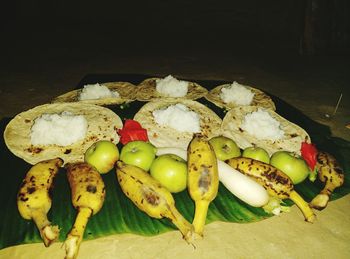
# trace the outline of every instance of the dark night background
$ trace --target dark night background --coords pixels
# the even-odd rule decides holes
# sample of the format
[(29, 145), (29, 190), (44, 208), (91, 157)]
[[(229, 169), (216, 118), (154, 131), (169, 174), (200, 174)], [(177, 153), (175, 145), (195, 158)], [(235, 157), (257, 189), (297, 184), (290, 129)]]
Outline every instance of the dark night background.
[(181, 48), (187, 50), (201, 48), (209, 51), (214, 48), (240, 49), (248, 53), (269, 51), (270, 52), (282, 51), (303, 54), (345, 53), (348, 49), (350, 40), (350, 20), (349, 16), (350, 6), (349, 2), (344, 0), (292, 0), (278, 1), (270, 0), (262, 1), (256, 0), (244, 1), (222, 0), (186, 1), (182, 0), (174, 1), (114, 1), (110, 0), (94, 1), (89, 0), (81, 1), (71, 1), (13, 0), (2, 4), (1, 12), (2, 26), (7, 37), (2, 40), (7, 47), (23, 49), (30, 45), (37, 49), (53, 47), (60, 48), (78, 47), (88, 40), (102, 41), (107, 45), (113, 44), (130, 51), (134, 48), (146, 51), (146, 48), (161, 49)]
[[(0, 80), (0, 116), (13, 115), (36, 105), (48, 102), (54, 97), (77, 87), (83, 78), (89, 74), (102, 74), (133, 73), (160, 76), (171, 74), (180, 78), (194, 79), (235, 80), (248, 85), (254, 85), (270, 93), (285, 99), (315, 118), (327, 112), (332, 112), (341, 92), (344, 94), (343, 104), (349, 99), (348, 85), (350, 81), (348, 74), (350, 47), (350, 2), (346, 0), (251, 0), (247, 1), (219, 0), (187, 1), (183, 0), (123, 1), (101, 0), (102, 1), (14, 0), (1, 3), (0, 14), (1, 37)], [(333, 126), (334, 130), (345, 132), (344, 126)], [(341, 104), (338, 111), (346, 110)], [(316, 90), (318, 99), (312, 98)], [(346, 123), (344, 118), (340, 123)]]

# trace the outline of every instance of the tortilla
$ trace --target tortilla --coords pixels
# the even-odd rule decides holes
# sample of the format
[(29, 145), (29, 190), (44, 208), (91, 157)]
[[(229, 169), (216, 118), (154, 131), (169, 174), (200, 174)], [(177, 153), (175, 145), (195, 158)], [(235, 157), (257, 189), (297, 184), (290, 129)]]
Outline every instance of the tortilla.
[[(55, 104), (44, 104), (23, 112), (15, 116), (7, 125), (4, 132), (4, 139), (7, 146), (13, 154), (23, 159), (29, 163), (34, 164), (40, 161), (52, 158), (59, 157), (63, 159), (65, 163), (71, 162), (82, 161), (86, 150), (89, 147), (95, 142), (99, 140), (110, 140), (116, 144), (120, 141), (116, 129), (122, 128), (122, 121), (119, 116), (109, 109), (98, 105), (78, 103), (57, 103)], [(31, 129), (35, 119), (45, 113), (50, 114), (59, 114), (64, 111), (68, 111), (76, 115), (83, 115), (88, 123), (87, 133), (84, 139), (67, 146), (49, 145), (32, 145), (30, 138)]]
[[(160, 79), (162, 78), (149, 78), (140, 83), (137, 88), (137, 92), (136, 96), (137, 100), (142, 101), (150, 101), (158, 99), (174, 98), (170, 97), (164, 96), (156, 90), (156, 80)], [(188, 82), (188, 91), (186, 96), (177, 98), (175, 99), (184, 99), (195, 100), (205, 96), (208, 92), (209, 91), (205, 88), (194, 82)]]
[[(275, 105), (270, 96), (267, 95), (267, 94), (260, 90), (249, 86), (244, 85), (247, 89), (251, 90), (254, 94), (253, 100), (249, 106), (257, 106), (275, 111), (276, 109)], [(212, 102), (212, 103), (221, 108), (224, 108), (228, 110), (240, 106), (234, 103), (224, 103), (220, 96), (221, 90), (223, 87), (227, 87), (231, 85), (229, 84), (224, 84), (216, 87), (210, 91), (208, 93), (205, 97), (208, 101)]]
[(130, 83), (126, 82), (109, 82), (107, 83), (103, 83), (102, 85), (106, 86), (109, 90), (118, 92), (120, 96), (118, 97), (114, 97), (94, 99), (84, 100), (79, 100), (79, 96), (82, 89), (77, 89), (61, 95), (53, 99), (51, 103), (73, 102), (77, 102), (93, 104), (100, 105), (107, 105), (127, 103), (134, 101), (136, 98), (136, 86)]
[(254, 106), (242, 106), (234, 108), (227, 112), (223, 120), (222, 127), (222, 134), (227, 137), (232, 138), (241, 149), (252, 146), (256, 146), (264, 148), (270, 155), (277, 151), (283, 150), (293, 152), (300, 155), (301, 143), (306, 140), (310, 141), (310, 137), (306, 131), (299, 126), (289, 121), (273, 111), (268, 109), (262, 109), (269, 113), (273, 118), (280, 122), (280, 126), (284, 133), (284, 138), (274, 141), (269, 140), (265, 139), (258, 139), (244, 131), (241, 127), (242, 122), (245, 116), (250, 113), (257, 111), (260, 107)]
[(220, 117), (210, 109), (204, 105), (196, 101), (190, 100), (164, 99), (162, 100), (150, 102), (146, 104), (135, 114), (134, 119), (140, 123), (142, 127), (147, 129), (148, 137), (151, 143), (157, 147), (176, 147), (186, 149), (189, 143), (193, 137), (193, 133), (187, 132), (181, 132), (169, 127), (160, 125), (155, 122), (152, 112), (155, 110), (163, 108), (180, 103), (186, 106), (191, 110), (195, 112), (199, 115), (200, 119), (201, 134), (202, 134), (209, 139), (219, 134), (222, 121)]

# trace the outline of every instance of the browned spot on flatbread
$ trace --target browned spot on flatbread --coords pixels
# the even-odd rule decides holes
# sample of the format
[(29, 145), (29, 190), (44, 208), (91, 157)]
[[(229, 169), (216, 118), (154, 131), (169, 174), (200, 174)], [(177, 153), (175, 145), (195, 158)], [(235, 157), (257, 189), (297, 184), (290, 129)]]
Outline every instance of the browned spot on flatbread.
[(42, 152), (43, 150), (43, 148), (31, 146), (32, 147), (30, 147), (25, 150), (31, 153), (36, 154), (37, 154)]

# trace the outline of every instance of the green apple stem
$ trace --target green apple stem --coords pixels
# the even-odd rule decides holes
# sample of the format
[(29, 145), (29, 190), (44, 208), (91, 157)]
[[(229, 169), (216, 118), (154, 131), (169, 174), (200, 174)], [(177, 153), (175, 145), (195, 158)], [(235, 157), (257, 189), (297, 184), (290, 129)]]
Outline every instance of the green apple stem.
[(298, 207), (302, 212), (305, 218), (305, 221), (312, 223), (315, 221), (316, 217), (316, 216), (311, 208), (305, 200), (294, 190), (290, 193), (289, 197)]

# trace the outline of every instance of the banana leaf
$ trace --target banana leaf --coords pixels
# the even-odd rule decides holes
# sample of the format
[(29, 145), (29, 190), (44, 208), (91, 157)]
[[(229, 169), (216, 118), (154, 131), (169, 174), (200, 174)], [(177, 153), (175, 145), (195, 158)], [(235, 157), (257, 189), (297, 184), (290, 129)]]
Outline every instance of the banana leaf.
[[(103, 178), (106, 185), (106, 199), (102, 210), (90, 219), (85, 232), (84, 239), (93, 239), (114, 234), (131, 233), (146, 236), (155, 235), (177, 229), (168, 219), (154, 219), (137, 209), (134, 205), (123, 193), (118, 184), (114, 170), (107, 174), (103, 174)], [(32, 166), (10, 153), (1, 137), (0, 146), (0, 161), (3, 167), (2, 173), (0, 203), (2, 207), (0, 211), (0, 249), (10, 246), (27, 243), (42, 242), (38, 231), (32, 221), (24, 220), (17, 211), (16, 196), (19, 186), (25, 174)], [(332, 137), (329, 128), (310, 119), (301, 112), (279, 98), (270, 94), (276, 105), (276, 109), (279, 114), (302, 127), (309, 133), (313, 142), (317, 145), (318, 149), (326, 151), (334, 155), (344, 170), (347, 179), (350, 173), (350, 142), (338, 138)], [(223, 221), (237, 223), (246, 223), (260, 221), (272, 216), (260, 208), (251, 207), (238, 199), (227, 190), (221, 183), (217, 197), (210, 205), (207, 218), (207, 223), (215, 221)], [(51, 221), (59, 226), (61, 230), (59, 240), (64, 240), (74, 221), (76, 214), (70, 200), (70, 191), (64, 168), (61, 169), (55, 180), (55, 186), (53, 190), (53, 204), (48, 216)], [(79, 83), (78, 88), (88, 83), (115, 81), (128, 81), (136, 84), (152, 76), (136, 75), (88, 75)], [(176, 206), (187, 220), (192, 221), (194, 213), (194, 204), (187, 192), (187, 190), (174, 195)], [(306, 201), (310, 201), (321, 189), (323, 185), (317, 181), (312, 183), (307, 180), (295, 186), (296, 190), (303, 196)], [(127, 105), (109, 106), (122, 118), (131, 118), (144, 103), (140, 102), (133, 102)], [(350, 193), (350, 183), (346, 180), (344, 185), (336, 190), (332, 196), (332, 200), (340, 198)], [(221, 117), (225, 116), (225, 111), (219, 108), (202, 98), (199, 101), (211, 108)], [(210, 81), (190, 80), (195, 81), (209, 89), (225, 82), (221, 81)], [(11, 118), (7, 118), (0, 121), (0, 128), (2, 133)], [(286, 204), (290, 206), (294, 204), (287, 199)], [(294, 220), (303, 220), (302, 215)]]

